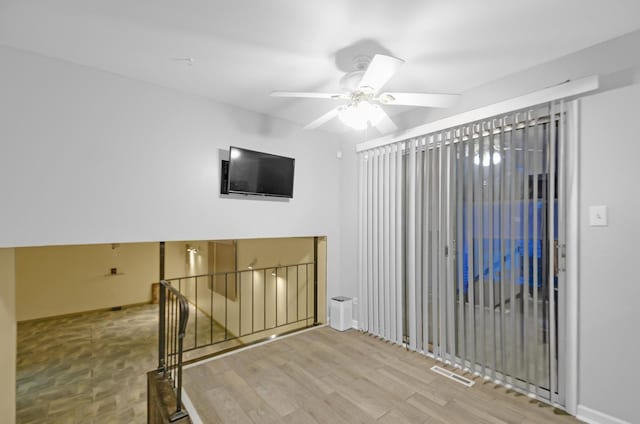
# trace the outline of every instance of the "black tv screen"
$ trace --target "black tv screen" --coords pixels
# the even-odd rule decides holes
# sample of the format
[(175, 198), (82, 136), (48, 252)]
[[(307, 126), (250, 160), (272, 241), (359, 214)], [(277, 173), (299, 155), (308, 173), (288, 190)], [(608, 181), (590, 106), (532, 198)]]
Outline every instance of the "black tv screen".
[(230, 156), (228, 170), (228, 193), (250, 194), (293, 198), (294, 167), (295, 159), (240, 148), (231, 146), (230, 151)]

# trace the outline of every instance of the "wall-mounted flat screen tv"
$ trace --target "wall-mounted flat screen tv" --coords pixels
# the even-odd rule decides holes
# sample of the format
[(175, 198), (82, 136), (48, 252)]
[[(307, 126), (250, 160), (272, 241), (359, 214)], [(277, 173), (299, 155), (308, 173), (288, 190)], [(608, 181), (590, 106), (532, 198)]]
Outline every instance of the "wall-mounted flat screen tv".
[(289, 198), (293, 198), (294, 170), (295, 159), (231, 146), (228, 167), (228, 192), (233, 193), (272, 196)]

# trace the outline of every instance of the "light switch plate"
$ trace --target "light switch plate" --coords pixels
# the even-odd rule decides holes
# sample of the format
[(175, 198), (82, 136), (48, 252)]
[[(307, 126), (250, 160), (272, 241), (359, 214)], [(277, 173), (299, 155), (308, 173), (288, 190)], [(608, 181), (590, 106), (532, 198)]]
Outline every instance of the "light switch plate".
[(589, 206), (589, 226), (608, 226), (607, 207), (605, 206)]

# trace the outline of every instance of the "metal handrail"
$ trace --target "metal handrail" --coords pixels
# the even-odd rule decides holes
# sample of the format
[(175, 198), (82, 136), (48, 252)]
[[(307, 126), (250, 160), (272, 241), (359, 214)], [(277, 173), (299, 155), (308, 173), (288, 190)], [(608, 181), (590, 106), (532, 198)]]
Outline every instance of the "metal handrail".
[[(189, 326), (185, 340), (184, 353), (272, 330), (283, 328), (287, 326), (303, 324), (305, 328), (318, 325), (318, 278), (317, 261), (314, 261), (239, 270), (186, 276), (169, 279), (174, 287), (186, 296), (190, 308), (194, 308), (195, 313), (193, 321)], [(267, 289), (268, 275), (277, 277), (280, 284), (273, 285), (269, 280), (269, 293)], [(214, 337), (217, 328), (225, 330), (223, 337)], [(247, 317), (243, 313), (243, 309), (248, 305), (250, 310)], [(200, 284), (207, 282), (208, 290)], [(285, 288), (277, 295), (278, 287)], [(262, 279), (262, 286), (254, 284)], [(243, 292), (246, 288), (245, 299), (243, 303)], [(314, 248), (314, 260), (318, 253)], [(228, 315), (232, 309), (234, 315)], [(243, 280), (247, 275), (250, 280)], [(220, 297), (213, 297), (216, 292)], [(200, 325), (202, 319), (206, 320)]]
[(167, 281), (163, 279), (160, 283), (160, 294), (159, 317), (158, 372), (168, 379), (175, 391), (176, 397), (176, 410), (170, 417), (170, 422), (174, 422), (188, 415), (182, 407), (182, 387), (183, 341), (185, 336), (189, 314), (189, 304), (185, 296), (183, 295)]
[(214, 276), (229, 274), (235, 274), (244, 272), (255, 271), (255, 272), (289, 267), (309, 265), (315, 265), (315, 262), (302, 262), (304, 263), (299, 263), (284, 265), (269, 266), (261, 268), (253, 268), (240, 269), (236, 271), (232, 271), (201, 274), (170, 278), (163, 280), (169, 282), (182, 280), (196, 278)]

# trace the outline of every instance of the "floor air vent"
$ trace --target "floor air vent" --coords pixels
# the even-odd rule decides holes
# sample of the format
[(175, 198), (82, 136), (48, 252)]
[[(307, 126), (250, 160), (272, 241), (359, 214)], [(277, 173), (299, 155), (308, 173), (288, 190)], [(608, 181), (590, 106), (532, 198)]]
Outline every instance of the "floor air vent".
[(450, 379), (466, 386), (466, 387), (470, 387), (474, 385), (474, 381), (467, 378), (461, 376), (441, 367), (437, 366), (432, 366), (431, 370), (437, 373)]

